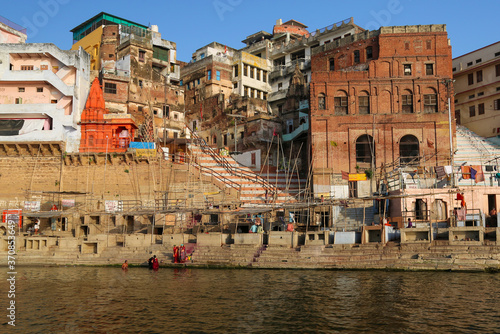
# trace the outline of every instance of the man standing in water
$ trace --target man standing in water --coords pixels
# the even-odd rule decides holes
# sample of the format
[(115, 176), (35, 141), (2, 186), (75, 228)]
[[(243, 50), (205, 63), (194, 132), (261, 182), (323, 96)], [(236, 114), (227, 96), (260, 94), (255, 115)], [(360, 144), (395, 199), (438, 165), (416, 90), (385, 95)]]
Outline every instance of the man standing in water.
[(127, 271), (128, 269), (128, 260), (127, 261), (126, 259), (122, 265), (122, 270)]

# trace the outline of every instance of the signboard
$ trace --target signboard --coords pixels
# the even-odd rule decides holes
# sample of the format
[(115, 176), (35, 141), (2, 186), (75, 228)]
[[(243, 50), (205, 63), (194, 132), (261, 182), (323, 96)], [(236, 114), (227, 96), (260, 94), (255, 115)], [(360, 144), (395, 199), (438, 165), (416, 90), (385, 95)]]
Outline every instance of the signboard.
[(17, 223), (20, 229), (22, 226), (22, 209), (11, 209), (9, 210), (3, 210), (2, 217), (2, 223), (8, 223), (8, 221), (13, 221)]
[(348, 179), (348, 181), (366, 181), (367, 179), (367, 177), (365, 173), (361, 173), (363, 174), (349, 174)]
[(136, 149), (136, 156), (139, 157), (156, 157), (156, 150), (154, 149)]
[(119, 212), (123, 211), (123, 201), (113, 200), (106, 200), (105, 203), (105, 211), (108, 212)]
[(40, 211), (40, 201), (25, 201), (24, 204), (24, 210), (27, 211), (36, 212)]
[(73, 199), (63, 199), (62, 202), (62, 206), (65, 207), (74, 207), (75, 205), (75, 200)]

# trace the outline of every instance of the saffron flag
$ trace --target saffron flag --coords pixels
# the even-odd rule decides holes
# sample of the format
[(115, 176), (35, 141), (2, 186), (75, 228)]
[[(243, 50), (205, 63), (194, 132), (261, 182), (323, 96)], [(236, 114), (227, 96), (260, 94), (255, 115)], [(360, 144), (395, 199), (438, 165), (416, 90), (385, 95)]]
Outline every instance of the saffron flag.
[(434, 148), (434, 142), (428, 139), (427, 140), (427, 146), (430, 148)]
[(349, 173), (344, 171), (341, 171), (342, 175), (342, 179), (345, 180), (349, 180)]
[(200, 104), (200, 120), (203, 120), (203, 108), (201, 107), (203, 107), (201, 103)]

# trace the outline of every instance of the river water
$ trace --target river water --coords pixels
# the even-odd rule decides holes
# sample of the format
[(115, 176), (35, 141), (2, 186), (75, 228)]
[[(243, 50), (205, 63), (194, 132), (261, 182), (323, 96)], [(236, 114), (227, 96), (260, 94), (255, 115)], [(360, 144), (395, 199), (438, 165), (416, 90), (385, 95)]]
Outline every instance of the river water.
[[(263, 333), (475, 333), (500, 333), (500, 274), (435, 272), (333, 271), (214, 269), (183, 269), (161, 268), (156, 272), (143, 268), (131, 268), (125, 272), (119, 268), (95, 267), (18, 267), (16, 278), (16, 327), (7, 326), (8, 284), (0, 284), (1, 308), (4, 312), (1, 333)], [(7, 268), (1, 268), (3, 281), (7, 278)]]

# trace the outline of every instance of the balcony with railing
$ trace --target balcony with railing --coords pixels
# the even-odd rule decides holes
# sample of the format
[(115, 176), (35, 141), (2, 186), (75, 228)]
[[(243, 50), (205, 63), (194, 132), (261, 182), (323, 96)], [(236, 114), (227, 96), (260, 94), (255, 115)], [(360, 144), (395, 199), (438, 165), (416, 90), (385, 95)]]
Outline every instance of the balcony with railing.
[(273, 66), (273, 71), (269, 75), (269, 80), (274, 80), (278, 78), (284, 77), (294, 73), (296, 65), (299, 64), (299, 69), (302, 71), (308, 71), (311, 67), (311, 58), (299, 58), (291, 61), (285, 64), (281, 65), (277, 65)]

